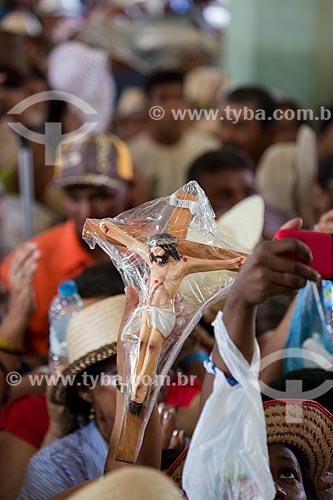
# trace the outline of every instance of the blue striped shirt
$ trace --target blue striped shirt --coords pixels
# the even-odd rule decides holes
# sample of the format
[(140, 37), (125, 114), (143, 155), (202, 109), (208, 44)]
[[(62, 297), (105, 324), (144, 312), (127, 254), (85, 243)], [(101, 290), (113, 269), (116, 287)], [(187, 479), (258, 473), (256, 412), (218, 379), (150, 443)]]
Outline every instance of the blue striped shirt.
[(25, 477), (22, 489), (19, 496), (18, 500), (45, 500), (67, 489), (77, 485), (85, 481), (98, 478), (103, 475), (104, 467), (108, 451), (108, 445), (99, 431), (94, 420), (86, 426), (61, 439), (56, 440), (48, 446), (42, 449), (31, 458)]

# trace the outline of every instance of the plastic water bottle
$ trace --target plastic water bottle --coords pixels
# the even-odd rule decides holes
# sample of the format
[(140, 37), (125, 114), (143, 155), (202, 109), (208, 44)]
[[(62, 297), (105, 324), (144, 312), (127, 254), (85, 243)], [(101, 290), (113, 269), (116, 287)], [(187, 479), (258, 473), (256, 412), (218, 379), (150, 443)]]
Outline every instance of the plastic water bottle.
[(63, 281), (58, 288), (58, 293), (54, 298), (50, 305), (49, 312), (50, 333), (49, 338), (50, 349), (49, 352), (49, 360), (51, 371), (57, 371), (67, 366), (68, 362), (67, 357), (67, 352), (66, 333), (68, 324), (71, 318), (83, 308), (83, 304), (80, 296), (79, 296), (76, 284), (73, 280), (68, 281)]

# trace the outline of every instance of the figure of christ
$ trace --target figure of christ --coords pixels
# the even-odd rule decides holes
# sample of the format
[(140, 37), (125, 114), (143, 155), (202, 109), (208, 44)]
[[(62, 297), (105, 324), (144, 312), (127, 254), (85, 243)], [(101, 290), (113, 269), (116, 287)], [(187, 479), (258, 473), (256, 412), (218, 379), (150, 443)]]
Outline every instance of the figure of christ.
[[(246, 259), (242, 256), (231, 259), (201, 259), (179, 254), (177, 238), (170, 234), (166, 233), (157, 234), (148, 239), (147, 245), (128, 234), (117, 225), (107, 221), (100, 224), (101, 230), (108, 236), (130, 249), (141, 257), (150, 266), (150, 275), (148, 285), (148, 292), (143, 304), (139, 338), (140, 344), (134, 388), (129, 409), (131, 413), (139, 415), (149, 387), (143, 380), (152, 380), (155, 373), (162, 345), (173, 330), (176, 322), (176, 317), (174, 305), (176, 296), (179, 291), (182, 281), (188, 274), (217, 270), (224, 270), (239, 271)], [(138, 327), (137, 320), (129, 323), (127, 332), (137, 334)]]

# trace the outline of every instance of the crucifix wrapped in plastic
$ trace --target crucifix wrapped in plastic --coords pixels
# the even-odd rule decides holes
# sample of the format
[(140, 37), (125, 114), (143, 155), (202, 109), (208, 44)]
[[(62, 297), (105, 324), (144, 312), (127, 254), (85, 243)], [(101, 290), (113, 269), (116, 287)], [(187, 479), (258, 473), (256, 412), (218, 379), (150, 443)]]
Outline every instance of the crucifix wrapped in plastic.
[(123, 378), (121, 383), (124, 394), (124, 402), (122, 430), (116, 456), (117, 460), (135, 464), (141, 445), (145, 429), (161, 385), (168, 383), (168, 373), (185, 341), (200, 319), (204, 309), (224, 296), (248, 255), (246, 249), (221, 234), (216, 227), (214, 213), (204, 192), (196, 182), (190, 182), (170, 196), (151, 201), (121, 214), (113, 219), (87, 219), (82, 236), (92, 248), (97, 243), (110, 257), (122, 276), (124, 283), (135, 288), (139, 296), (139, 304), (123, 329), (121, 339), (123, 343)]

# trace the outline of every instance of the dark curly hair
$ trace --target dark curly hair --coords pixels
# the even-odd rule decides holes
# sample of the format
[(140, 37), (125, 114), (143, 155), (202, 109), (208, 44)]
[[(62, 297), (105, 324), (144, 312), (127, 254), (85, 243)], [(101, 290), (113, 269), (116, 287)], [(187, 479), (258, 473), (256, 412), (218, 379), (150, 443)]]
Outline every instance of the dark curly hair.
[(169, 256), (173, 257), (175, 260), (180, 261), (182, 257), (178, 250), (178, 241), (176, 237), (168, 233), (160, 233), (153, 236), (149, 239), (147, 243), (150, 249), (151, 249), (157, 246), (162, 248), (165, 252), (165, 255), (158, 258), (154, 256), (152, 252), (149, 253), (149, 257), (151, 262), (159, 260), (164, 265), (167, 261)]

